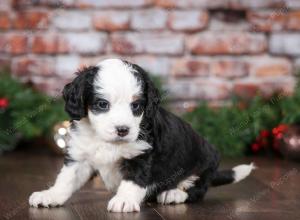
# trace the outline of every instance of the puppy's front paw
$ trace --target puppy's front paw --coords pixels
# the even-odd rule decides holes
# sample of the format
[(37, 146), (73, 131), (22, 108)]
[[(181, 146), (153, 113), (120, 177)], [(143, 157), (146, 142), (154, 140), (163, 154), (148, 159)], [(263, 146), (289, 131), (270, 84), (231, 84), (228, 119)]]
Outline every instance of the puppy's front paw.
[(109, 201), (108, 205), (107, 210), (113, 212), (138, 212), (140, 211), (140, 207), (139, 203), (129, 198), (127, 198), (120, 196), (116, 195)]
[(29, 198), (29, 202), (30, 206), (37, 207), (48, 207), (46, 208), (52, 207), (59, 206), (63, 204), (67, 199), (64, 195), (58, 193), (51, 190), (43, 190), (45, 191), (36, 192), (32, 193), (32, 194)]

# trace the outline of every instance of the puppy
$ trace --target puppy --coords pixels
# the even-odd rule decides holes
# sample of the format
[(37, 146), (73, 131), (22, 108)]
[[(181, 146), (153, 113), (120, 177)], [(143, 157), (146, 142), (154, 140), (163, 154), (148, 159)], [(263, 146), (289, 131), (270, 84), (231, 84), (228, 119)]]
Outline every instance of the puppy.
[(78, 76), (70, 83), (66, 85), (63, 91), (63, 97), (65, 101), (65, 110), (71, 116), (72, 125), (69, 131), (69, 140), (64, 164), (53, 186), (46, 190), (33, 193), (29, 199), (29, 204), (34, 207), (49, 207), (62, 205), (70, 198), (72, 194), (86, 183), (95, 171), (99, 172), (107, 189), (116, 193), (114, 197), (109, 201), (107, 209), (113, 212), (129, 212), (140, 211), (140, 206), (143, 201), (156, 201), (163, 204), (194, 202), (202, 199), (210, 186), (215, 186), (237, 182), (249, 175), (254, 165), (241, 165), (226, 171), (217, 171), (220, 158), (215, 148), (193, 130), (190, 125), (171, 113), (160, 107), (160, 96), (159, 92), (145, 71), (137, 65), (117, 59), (107, 59), (94, 66), (86, 68), (78, 72)]

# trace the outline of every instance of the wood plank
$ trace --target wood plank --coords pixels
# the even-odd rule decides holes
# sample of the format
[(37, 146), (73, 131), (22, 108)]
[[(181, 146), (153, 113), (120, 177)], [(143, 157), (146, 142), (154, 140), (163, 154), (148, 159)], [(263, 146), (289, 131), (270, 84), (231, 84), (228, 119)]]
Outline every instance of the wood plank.
[(154, 203), (148, 203), (143, 205), (140, 213), (109, 213), (106, 209), (108, 201), (113, 195), (107, 192), (102, 182), (99, 177), (93, 178), (62, 207), (49, 209), (41, 208), (30, 208), (28, 204), (28, 197), (32, 192), (44, 189), (50, 186), (54, 181), (56, 176), (62, 165), (62, 158), (55, 157), (48, 155), (40, 155), (20, 153), (13, 153), (0, 157), (0, 171), (1, 175), (0, 186), (0, 219), (10, 220), (19, 219), (60, 219), (64, 220), (95, 219), (123, 219), (133, 220), (142, 219), (147, 220), (188, 219), (203, 219), (207, 220), (216, 219), (253, 219), (257, 220), (264, 219), (298, 219), (300, 215), (300, 189), (299, 185), (300, 181), (300, 164), (289, 161), (258, 158), (227, 159), (222, 161), (221, 168), (230, 168), (236, 165), (254, 160), (259, 167), (251, 176), (244, 181), (239, 183), (210, 189), (204, 201), (193, 204), (189, 204), (171, 205), (165, 206)]

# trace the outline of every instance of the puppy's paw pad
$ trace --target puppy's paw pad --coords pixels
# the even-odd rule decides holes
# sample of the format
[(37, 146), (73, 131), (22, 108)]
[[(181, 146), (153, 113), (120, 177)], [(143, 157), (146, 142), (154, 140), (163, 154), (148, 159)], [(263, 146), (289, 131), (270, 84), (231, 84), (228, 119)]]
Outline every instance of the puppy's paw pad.
[(63, 200), (61, 196), (55, 193), (48, 190), (44, 190), (46, 191), (34, 192), (29, 198), (29, 202), (30, 206), (37, 207), (48, 207), (46, 208), (58, 206), (62, 205), (64, 201)]
[(165, 204), (177, 203), (175, 204), (184, 203), (188, 196), (187, 193), (181, 190), (177, 189), (171, 189), (173, 190), (168, 190), (161, 193), (157, 196), (157, 199), (158, 203)]
[(108, 205), (107, 210), (111, 212), (138, 212), (140, 211), (140, 207), (139, 203), (128, 198), (127, 198), (120, 196), (115, 196), (109, 201)]

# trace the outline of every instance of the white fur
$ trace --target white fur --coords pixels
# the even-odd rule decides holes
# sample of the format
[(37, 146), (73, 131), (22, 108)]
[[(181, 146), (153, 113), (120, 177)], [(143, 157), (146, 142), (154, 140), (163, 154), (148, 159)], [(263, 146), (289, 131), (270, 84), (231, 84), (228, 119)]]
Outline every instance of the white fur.
[(199, 179), (199, 177), (194, 175), (193, 175), (191, 176), (190, 176), (184, 180), (178, 183), (180, 184), (177, 185), (177, 189), (178, 188), (182, 190), (185, 191), (190, 188), (194, 186), (194, 182), (198, 179)]
[(234, 172), (234, 183), (236, 183), (242, 180), (248, 176), (251, 172), (253, 170), (256, 168), (254, 164), (255, 163), (252, 163), (248, 165), (239, 165), (237, 166), (232, 169)]
[(176, 189), (168, 190), (161, 193), (157, 196), (157, 201), (162, 204), (169, 204), (173, 203), (177, 204), (185, 202), (188, 197), (188, 194), (185, 192), (177, 188)]
[(139, 126), (142, 118), (142, 114), (138, 117), (134, 116), (131, 109), (130, 104), (134, 101), (134, 97), (138, 97), (141, 93), (141, 85), (133, 74), (133, 69), (120, 60), (116, 59), (108, 59), (98, 64), (100, 70), (95, 79), (94, 85), (95, 91), (102, 98), (110, 102), (110, 111), (99, 114), (95, 114), (91, 111), (88, 112), (88, 116), (90, 120), (91, 125), (102, 139), (107, 142), (111, 142), (119, 138), (116, 132), (116, 126), (125, 126), (129, 127), (129, 134), (125, 137), (123, 139), (130, 142), (137, 139), (139, 132)]
[(34, 192), (29, 199), (29, 204), (34, 207), (41, 205), (45, 207), (56, 206), (64, 204), (66, 200), (70, 198), (73, 192), (77, 190), (90, 178), (92, 170), (91, 166), (86, 162), (78, 163), (68, 166), (64, 166), (58, 176), (54, 185), (47, 190), (42, 191), (38, 192)]
[(139, 186), (131, 181), (122, 181), (119, 187), (116, 195), (109, 201), (108, 205), (107, 210), (113, 212), (131, 212), (135, 211), (139, 212), (140, 210), (140, 204), (143, 200), (146, 194), (147, 189)]

